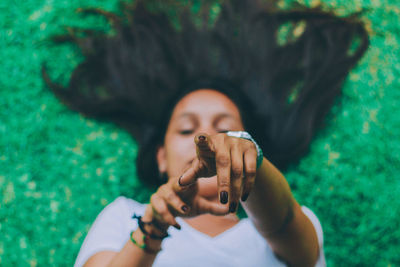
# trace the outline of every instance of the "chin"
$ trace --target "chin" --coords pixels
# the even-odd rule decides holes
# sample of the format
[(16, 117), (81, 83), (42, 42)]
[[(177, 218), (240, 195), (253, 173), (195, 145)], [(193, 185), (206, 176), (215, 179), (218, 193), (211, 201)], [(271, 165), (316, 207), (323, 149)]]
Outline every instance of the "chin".
[(218, 198), (218, 190), (217, 177), (215, 176), (208, 178), (199, 178), (198, 181), (199, 194), (204, 197), (208, 199), (213, 199)]

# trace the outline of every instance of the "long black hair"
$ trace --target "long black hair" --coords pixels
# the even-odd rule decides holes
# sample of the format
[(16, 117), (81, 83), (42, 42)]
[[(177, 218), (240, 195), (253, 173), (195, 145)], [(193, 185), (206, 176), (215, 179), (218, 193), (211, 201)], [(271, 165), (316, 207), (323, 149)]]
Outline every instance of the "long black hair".
[[(92, 30), (71, 29), (67, 34), (53, 37), (56, 42), (75, 42), (79, 47), (86, 59), (73, 72), (68, 86), (64, 88), (51, 80), (43, 67), (43, 77), (56, 96), (72, 109), (92, 118), (112, 121), (128, 130), (139, 143), (137, 166), (139, 178), (147, 184), (157, 186), (161, 183), (156, 162), (156, 150), (163, 142), (166, 129), (172, 109), (181, 97), (192, 90), (210, 88), (224, 92), (238, 105), (246, 128), (259, 143), (266, 157), (279, 168), (283, 169), (306, 153), (316, 130), (321, 126), (349, 71), (363, 55), (369, 44), (368, 35), (358, 13), (340, 18), (330, 11), (324, 11), (321, 7), (309, 8), (296, 4), (291, 9), (281, 10), (277, 8), (276, 1), (240, 0), (222, 1), (218, 16), (212, 22), (208, 8), (210, 1), (206, 1), (199, 16), (194, 18), (187, 6), (177, 6), (175, 19), (171, 19), (162, 9), (154, 10), (154, 1), (137, 0), (132, 4), (121, 3), (123, 14), (119, 15), (94, 8), (81, 11), (85, 14), (105, 15), (114, 30), (114, 35)], [(166, 3), (180, 3), (172, 0)]]

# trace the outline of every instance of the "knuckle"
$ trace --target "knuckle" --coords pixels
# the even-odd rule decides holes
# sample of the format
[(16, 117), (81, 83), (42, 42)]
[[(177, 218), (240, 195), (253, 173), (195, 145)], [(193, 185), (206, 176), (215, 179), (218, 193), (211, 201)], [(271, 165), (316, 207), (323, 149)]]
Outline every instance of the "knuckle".
[(166, 217), (168, 215), (168, 211), (166, 207), (159, 207), (157, 210), (158, 214), (162, 216), (162, 217)]
[(218, 182), (219, 187), (228, 187), (226, 188), (230, 187), (230, 184), (228, 180), (222, 179)]
[(150, 198), (150, 202), (153, 203), (157, 200), (157, 195), (156, 194), (152, 194)]
[(232, 176), (235, 178), (240, 178), (242, 176), (243, 172), (242, 168), (240, 167), (233, 167), (232, 170)]
[(168, 202), (172, 202), (174, 200), (175, 196), (176, 195), (172, 192), (168, 192), (165, 197), (165, 198)]
[(257, 149), (256, 148), (255, 144), (251, 141), (250, 140), (242, 139), (247, 146), (248, 147), (253, 149)]
[(254, 168), (250, 168), (246, 170), (246, 176), (250, 178), (253, 177), (257, 176), (256, 175), (256, 169)]
[(234, 137), (228, 137), (230, 142), (233, 146), (237, 147), (241, 144), (239, 143), (243, 141), (241, 140), (245, 140), (243, 139)]
[(215, 136), (216, 139), (220, 140), (224, 140), (229, 137), (224, 133), (217, 133)]
[(161, 194), (162, 196), (164, 194), (166, 189), (166, 185), (162, 185), (162, 187), (161, 185), (157, 191), (157, 193)]
[(216, 160), (217, 164), (222, 167), (226, 167), (229, 166), (230, 160), (228, 155), (226, 154), (221, 154), (223, 155), (219, 155)]

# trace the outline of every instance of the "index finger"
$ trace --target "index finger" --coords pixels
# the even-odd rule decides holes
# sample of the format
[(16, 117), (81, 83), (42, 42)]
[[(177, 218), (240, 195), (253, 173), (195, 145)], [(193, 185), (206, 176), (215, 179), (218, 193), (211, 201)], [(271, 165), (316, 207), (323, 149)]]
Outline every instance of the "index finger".
[(190, 185), (196, 182), (197, 179), (201, 177), (201, 162), (197, 159), (195, 159), (192, 164), (192, 165), (189, 169), (184, 172), (178, 180), (178, 185), (181, 187), (185, 187)]

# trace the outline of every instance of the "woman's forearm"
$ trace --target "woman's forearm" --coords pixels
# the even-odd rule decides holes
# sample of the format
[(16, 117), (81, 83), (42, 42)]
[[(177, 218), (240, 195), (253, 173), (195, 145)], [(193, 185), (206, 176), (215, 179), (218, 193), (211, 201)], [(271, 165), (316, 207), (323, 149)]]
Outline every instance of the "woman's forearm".
[(286, 180), (280, 171), (276, 168), (268, 160), (264, 158), (262, 165), (257, 171), (255, 183), (251, 192), (248, 198), (242, 205), (258, 231), (268, 242), (276, 253), (291, 265), (308, 266), (312, 266), (315, 262), (318, 256), (318, 240), (313, 225), (301, 210), (301, 208), (293, 196)]
[[(126, 266), (135, 267), (143, 267), (152, 266), (158, 252), (161, 248), (161, 244), (162, 240), (148, 238), (146, 242), (148, 248), (151, 252), (147, 251), (146, 253), (145, 249), (141, 248), (133, 242), (130, 238), (125, 244), (121, 251), (115, 255), (107, 266), (112, 267)], [(139, 245), (143, 244), (144, 240), (144, 232), (143, 234), (139, 228), (134, 232), (133, 231), (132, 237)], [(148, 206), (144, 215), (143, 216), (143, 221), (153, 221), (153, 217), (152, 212), (150, 207)]]
[(290, 214), (296, 201), (291, 193), (289, 185), (284, 177), (268, 160), (264, 158), (263, 163), (257, 171), (257, 173), (254, 186), (248, 198), (242, 205), (260, 233), (265, 237), (278, 230), (282, 225)]
[(152, 266), (156, 256), (156, 254), (149, 254), (145, 252), (140, 248), (134, 245), (129, 239), (125, 244), (121, 251), (120, 251), (115, 255), (107, 266), (112, 267), (126, 266), (137, 267), (143, 267)]

